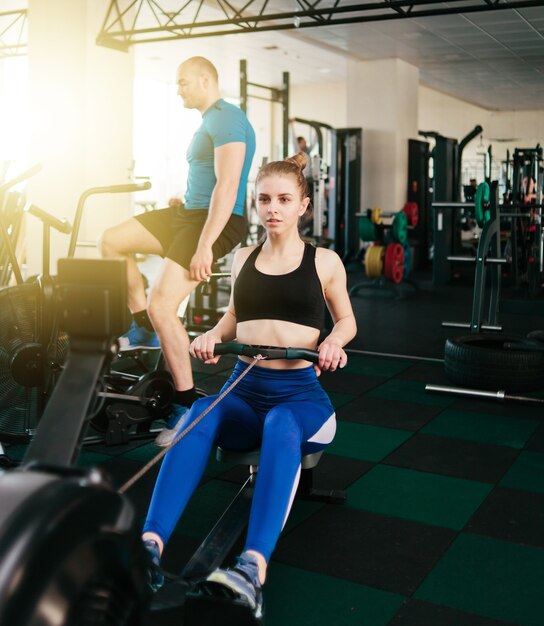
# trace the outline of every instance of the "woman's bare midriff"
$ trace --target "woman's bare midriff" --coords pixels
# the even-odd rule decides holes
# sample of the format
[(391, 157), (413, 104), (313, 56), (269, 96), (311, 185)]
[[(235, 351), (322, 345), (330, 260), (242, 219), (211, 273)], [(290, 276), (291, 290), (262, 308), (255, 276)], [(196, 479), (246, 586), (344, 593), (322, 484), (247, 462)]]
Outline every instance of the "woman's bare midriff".
[[(243, 322), (237, 324), (237, 334), (236, 341), (243, 344), (284, 347), (302, 348), (316, 350), (320, 332), (315, 328), (279, 320), (252, 320)], [(299, 369), (312, 364), (305, 360), (279, 360), (259, 361), (258, 366), (274, 369)], [(240, 358), (249, 363), (254, 359), (242, 355)]]

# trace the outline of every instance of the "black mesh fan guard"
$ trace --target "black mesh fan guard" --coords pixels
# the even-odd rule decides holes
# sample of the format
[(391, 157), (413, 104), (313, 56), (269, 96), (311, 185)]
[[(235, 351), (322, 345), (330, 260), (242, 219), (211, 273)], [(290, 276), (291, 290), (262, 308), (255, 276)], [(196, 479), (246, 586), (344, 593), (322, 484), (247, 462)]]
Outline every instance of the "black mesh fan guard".
[[(41, 292), (38, 282), (34, 282), (0, 289), (0, 441), (24, 442), (29, 439), (36, 426), (42, 409), (43, 386), (29, 386), (21, 384), (13, 377), (13, 357), (19, 351), (30, 345), (39, 343), (38, 321)], [(54, 332), (51, 336), (51, 342), (47, 357), (47, 362), (54, 362), (62, 365), (66, 357), (68, 346), (67, 335)]]

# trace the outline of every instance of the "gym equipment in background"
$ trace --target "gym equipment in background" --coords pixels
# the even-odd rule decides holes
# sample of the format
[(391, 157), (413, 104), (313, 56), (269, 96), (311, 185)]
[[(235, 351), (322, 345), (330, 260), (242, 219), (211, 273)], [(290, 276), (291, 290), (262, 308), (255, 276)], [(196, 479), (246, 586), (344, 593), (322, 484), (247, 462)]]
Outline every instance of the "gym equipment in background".
[(402, 210), (393, 214), (383, 214), (380, 208), (367, 209), (365, 213), (357, 213), (359, 236), (363, 243), (361, 254), (364, 254), (364, 263), (366, 276), (373, 280), (358, 282), (349, 289), (349, 296), (357, 296), (361, 290), (369, 288), (382, 288), (399, 298), (402, 294), (395, 287), (403, 281), (415, 288), (414, 284), (409, 282), (408, 277), (411, 270), (412, 251), (408, 237), (409, 231), (417, 226), (419, 214), (417, 204), (410, 202), (406, 202)]
[[(24, 282), (15, 254), (10, 261), (18, 284), (0, 290), (0, 391), (0, 442), (24, 442), (31, 438), (51, 392), (62, 369), (68, 351), (68, 342), (66, 334), (59, 331), (58, 324), (57, 294), (55, 288), (56, 280), (50, 273), (50, 228), (65, 234), (71, 234), (68, 255), (72, 257), (77, 246), (90, 245), (77, 239), (86, 199), (95, 194), (126, 193), (149, 189), (151, 185), (147, 182), (140, 184), (127, 184), (89, 189), (80, 196), (74, 220), (74, 228), (65, 220), (60, 220), (32, 204), (27, 204), (25, 211), (42, 221), (43, 236), (42, 261), (42, 274)], [(0, 223), (0, 231), (5, 239), (7, 234)], [(29, 175), (37, 172), (33, 167)]]

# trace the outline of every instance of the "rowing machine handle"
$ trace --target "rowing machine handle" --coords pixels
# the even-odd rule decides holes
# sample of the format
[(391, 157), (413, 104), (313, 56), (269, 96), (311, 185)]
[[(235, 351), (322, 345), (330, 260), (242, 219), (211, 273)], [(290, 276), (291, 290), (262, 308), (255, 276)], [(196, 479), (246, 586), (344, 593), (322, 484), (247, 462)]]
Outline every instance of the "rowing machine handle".
[(271, 346), (267, 346), (243, 344), (235, 342), (215, 343), (214, 350), (214, 355), (224, 355), (228, 354), (241, 355), (253, 357), (259, 354), (269, 360), (274, 359), (281, 359), (292, 360), (301, 359), (314, 363), (318, 363), (319, 355), (317, 351), (304, 348), (286, 348)]

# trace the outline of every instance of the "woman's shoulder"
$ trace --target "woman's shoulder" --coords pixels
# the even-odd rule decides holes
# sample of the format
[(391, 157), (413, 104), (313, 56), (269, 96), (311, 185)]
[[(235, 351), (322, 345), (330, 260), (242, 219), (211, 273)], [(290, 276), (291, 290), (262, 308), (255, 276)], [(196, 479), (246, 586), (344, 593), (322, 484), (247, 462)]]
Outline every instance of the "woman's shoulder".
[(238, 272), (244, 264), (250, 255), (258, 246), (253, 244), (252, 246), (248, 246), (239, 248), (234, 254), (232, 265), (232, 269), (234, 272)]
[(316, 261), (322, 264), (326, 265), (335, 266), (339, 263), (342, 263), (341, 259), (337, 253), (333, 250), (327, 248), (321, 247), (316, 247)]
[(315, 255), (316, 268), (321, 279), (326, 279), (336, 274), (339, 270), (344, 268), (341, 258), (336, 252), (327, 248), (320, 247), (316, 247), (316, 257)]

